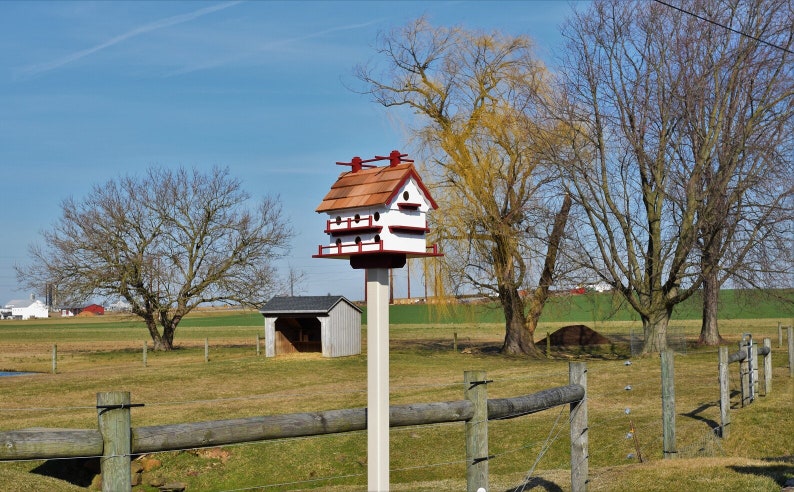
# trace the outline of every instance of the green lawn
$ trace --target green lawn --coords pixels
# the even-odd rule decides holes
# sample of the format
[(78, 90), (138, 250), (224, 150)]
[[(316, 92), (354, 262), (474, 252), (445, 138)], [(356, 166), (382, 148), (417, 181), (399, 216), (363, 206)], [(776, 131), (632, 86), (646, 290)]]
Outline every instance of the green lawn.
[[(557, 295), (550, 298), (541, 317), (540, 322), (595, 323), (606, 321), (638, 321), (638, 316), (623, 301), (610, 293), (601, 293), (592, 292), (582, 295)], [(500, 306), (496, 302), (485, 304), (459, 304), (451, 306), (439, 306), (431, 304), (417, 304), (393, 306), (390, 315), (390, 323), (395, 324), (430, 323), (502, 323), (504, 319)], [(731, 319), (790, 318), (794, 317), (794, 289), (773, 291), (773, 295), (764, 295), (755, 291), (737, 290), (721, 290), (718, 312), (720, 319)], [(697, 319), (701, 316), (701, 299), (697, 294), (676, 307), (672, 317), (673, 321)]]

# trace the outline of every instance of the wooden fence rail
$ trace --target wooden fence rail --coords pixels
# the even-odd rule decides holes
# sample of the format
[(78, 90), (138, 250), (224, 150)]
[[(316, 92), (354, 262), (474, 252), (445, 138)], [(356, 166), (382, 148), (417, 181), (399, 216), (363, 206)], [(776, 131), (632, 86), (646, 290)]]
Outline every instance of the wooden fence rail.
[[(137, 427), (130, 427), (130, 411), (136, 404), (130, 403), (130, 395), (124, 391), (97, 394), (98, 429), (30, 429), (0, 432), (0, 460), (21, 460), (89, 457), (102, 457), (103, 490), (129, 490), (130, 455), (277, 439), (312, 436), (366, 430), (366, 408), (345, 409), (188, 423)], [(484, 399), (470, 398), (468, 385), (465, 400), (389, 406), (390, 427), (425, 425), (453, 422), (474, 422), (479, 414), (487, 413), (483, 435), (467, 436), (467, 457), (467, 467), (485, 468), (486, 484), (478, 482), (472, 491), (487, 485), (487, 421), (513, 418), (538, 412), (565, 404), (571, 404), (572, 468), (573, 491), (586, 491), (587, 469), (586, 369), (585, 363), (570, 363), (570, 384), (514, 398)], [(469, 440), (485, 444), (484, 449), (468, 450)], [(488, 383), (483, 374), (477, 374), (478, 385)]]

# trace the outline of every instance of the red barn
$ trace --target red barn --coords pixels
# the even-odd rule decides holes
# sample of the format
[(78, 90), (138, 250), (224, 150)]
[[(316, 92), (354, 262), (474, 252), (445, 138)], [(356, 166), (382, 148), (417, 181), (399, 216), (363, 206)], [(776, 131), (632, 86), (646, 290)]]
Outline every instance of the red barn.
[(96, 315), (102, 315), (106, 312), (105, 311), (104, 307), (96, 304), (92, 304), (85, 307), (80, 311), (82, 312), (86, 311), (92, 313)]

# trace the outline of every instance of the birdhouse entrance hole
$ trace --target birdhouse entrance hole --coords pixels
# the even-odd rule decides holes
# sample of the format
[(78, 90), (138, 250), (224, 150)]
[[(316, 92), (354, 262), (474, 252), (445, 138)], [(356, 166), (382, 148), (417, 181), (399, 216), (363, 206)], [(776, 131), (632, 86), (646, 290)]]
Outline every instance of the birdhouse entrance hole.
[(280, 355), (292, 353), (322, 352), (321, 325), (319, 319), (315, 318), (278, 318), (275, 323), (275, 349), (276, 355)]

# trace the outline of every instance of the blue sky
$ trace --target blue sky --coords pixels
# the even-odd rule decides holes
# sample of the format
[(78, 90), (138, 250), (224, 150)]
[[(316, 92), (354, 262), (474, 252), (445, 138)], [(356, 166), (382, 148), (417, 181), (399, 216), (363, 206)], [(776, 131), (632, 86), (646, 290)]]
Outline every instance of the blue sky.
[[(412, 153), (398, 116), (346, 88), (354, 83), (352, 68), (373, 58), (376, 35), (425, 15), (433, 25), (450, 25), (528, 35), (536, 41), (538, 55), (551, 65), (563, 42), (557, 28), (570, 11), (569, 3), (541, 1), (482, 2), (451, 1), (301, 2), (251, 1), (242, 2), (140, 1), (132, 2), (0, 1), (0, 205), (2, 229), (0, 236), (0, 304), (31, 295), (18, 286), (13, 265), (28, 263), (27, 245), (40, 241), (40, 232), (58, 219), (63, 198), (83, 198), (92, 186), (156, 165), (193, 167), (207, 170), (216, 165), (227, 167), (252, 195), (277, 194), (297, 232), (288, 257), (281, 263), (305, 272), (302, 294), (342, 294), (354, 300), (363, 298), (363, 272), (352, 270), (346, 262), (311, 258), (324, 237), (325, 217), (313, 212), (343, 167), (333, 164), (358, 155), (366, 159), (396, 149)], [(406, 271), (395, 272), (395, 295), (407, 295)], [(412, 279), (412, 296), (422, 295), (421, 278)]]

